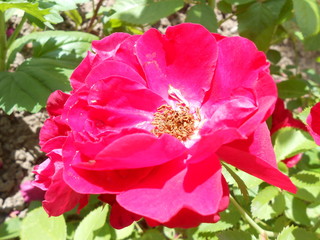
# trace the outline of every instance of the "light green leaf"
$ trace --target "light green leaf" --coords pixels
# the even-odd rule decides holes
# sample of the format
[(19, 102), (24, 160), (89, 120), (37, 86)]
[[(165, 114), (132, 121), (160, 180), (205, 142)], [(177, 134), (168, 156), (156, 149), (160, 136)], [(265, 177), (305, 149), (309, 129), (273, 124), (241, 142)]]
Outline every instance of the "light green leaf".
[(10, 218), (0, 225), (0, 240), (7, 240), (18, 237), (20, 235), (21, 223), (21, 219), (16, 217), (17, 218)]
[(320, 9), (318, 0), (293, 0), (294, 10), (294, 11), (298, 25), (300, 28), (304, 36), (307, 37), (314, 35), (320, 32)]
[(232, 4), (239, 5), (248, 3), (256, 1), (254, 0), (223, 0), (226, 2), (230, 4)]
[(309, 115), (312, 107), (309, 107), (305, 108), (303, 111), (296, 116), (305, 124), (307, 124), (306, 119), (307, 121), (307, 118)]
[(106, 219), (108, 211), (108, 207), (106, 206), (100, 206), (94, 210), (89, 213), (80, 223), (75, 232), (74, 239), (75, 240), (82, 240), (107, 239), (111, 239), (114, 234), (114, 233), (108, 224), (106, 224)]
[(320, 173), (316, 172), (308, 171), (302, 171), (291, 177), (292, 182), (298, 187), (298, 191), (295, 195), (295, 197), (299, 198), (305, 201), (312, 202), (316, 201), (320, 201)]
[(307, 81), (300, 79), (292, 79), (284, 81), (283, 81), (277, 84), (278, 91), (279, 97), (284, 98), (282, 99), (289, 98), (295, 98), (303, 96), (309, 93), (307, 89), (308, 85), (307, 86)]
[(267, 1), (257, 1), (251, 4), (248, 8), (244, 9), (239, 9), (240, 13), (238, 16), (239, 27), (239, 31), (240, 35), (248, 38), (254, 41), (260, 50), (267, 50), (271, 42), (274, 33), (276, 29), (276, 25), (280, 14), (283, 7), (286, 1), (272, 0)]
[(272, 186), (268, 186), (258, 193), (256, 197), (253, 200), (251, 206), (251, 210), (252, 216), (256, 217), (263, 220), (268, 220), (273, 218), (281, 214), (285, 209), (285, 201), (284, 197), (280, 192), (278, 188)]
[(97, 37), (87, 33), (74, 32), (54, 31), (47, 31), (31, 34), (19, 39), (12, 44), (8, 52), (10, 59), (14, 59), (15, 53), (21, 49), (28, 42), (33, 42), (34, 50), (34, 57), (25, 61), (17, 68), (15, 72), (0, 72), (0, 107), (9, 114), (15, 110), (36, 112), (45, 106), (49, 94), (55, 90), (59, 89), (63, 91), (70, 91), (69, 77), (74, 69), (80, 62), (86, 52), (89, 48), (92, 40), (97, 39)]
[(124, 228), (120, 229), (115, 229), (116, 239), (119, 240), (125, 239), (129, 237), (133, 234), (134, 230), (134, 224), (132, 224)]
[(285, 199), (286, 205), (285, 216), (289, 219), (290, 219), (297, 224), (308, 226), (310, 226), (311, 223), (309, 218), (307, 214), (307, 204), (303, 201), (299, 199), (294, 197), (293, 195), (286, 193), (285, 194)]
[(302, 228), (299, 228), (294, 226), (290, 226), (283, 229), (282, 231), (278, 236), (276, 240), (299, 240), (303, 239), (310, 240), (315, 240), (319, 239), (315, 233), (311, 232), (308, 231)]
[(245, 240), (252, 240), (250, 233), (237, 230), (232, 230), (234, 231), (226, 231), (222, 232), (217, 235), (219, 240), (240, 240), (238, 239)]
[(38, 207), (28, 213), (25, 219), (23, 219), (21, 231), (21, 240), (44, 240), (42, 239), (59, 240), (66, 239), (66, 224), (63, 216), (55, 217), (49, 217), (42, 207)]
[(45, 22), (46, 20), (44, 16), (50, 13), (50, 10), (48, 9), (39, 9), (39, 4), (37, 3), (6, 3), (0, 2), (0, 11), (4, 11), (3, 12), (9, 9), (15, 8), (20, 9), (33, 16), (41, 21)]
[(314, 148), (317, 147), (317, 146), (310, 135), (310, 134), (305, 131), (298, 129), (290, 127), (286, 127), (277, 131), (276, 133), (272, 135), (272, 139), (274, 144), (274, 148), (276, 156), (277, 161), (280, 161), (293, 156), (297, 154)]
[(161, 18), (166, 17), (182, 8), (184, 5), (184, 0), (156, 0), (158, 1), (150, 0), (117, 0), (113, 8), (116, 12), (109, 19), (119, 19), (126, 22), (133, 24), (140, 24), (153, 23), (157, 21)]
[(82, 18), (78, 11), (74, 9), (73, 10), (65, 11), (65, 13), (69, 18), (75, 22), (76, 26), (80, 26), (82, 23)]
[(216, 16), (212, 8), (212, 7), (209, 6), (205, 4), (197, 4), (189, 9), (187, 13), (185, 22), (189, 22), (196, 23), (200, 24), (207, 28), (210, 32), (217, 32), (217, 28), (218, 26)]

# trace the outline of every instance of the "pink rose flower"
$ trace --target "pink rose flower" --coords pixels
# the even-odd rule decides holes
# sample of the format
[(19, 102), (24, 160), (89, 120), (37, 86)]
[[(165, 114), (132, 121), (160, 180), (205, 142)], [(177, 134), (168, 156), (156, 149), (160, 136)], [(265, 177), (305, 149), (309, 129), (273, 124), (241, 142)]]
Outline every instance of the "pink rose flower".
[(309, 131), (309, 132), (315, 141), (317, 145), (320, 145), (320, 123), (319, 125), (320, 119), (320, 103), (317, 103), (316, 105), (312, 107), (310, 113), (307, 118), (307, 127)]
[[(49, 159), (38, 167), (36, 181), (47, 190), (43, 207), (52, 215), (57, 215), (79, 204), (80, 208), (85, 204), (88, 194), (99, 194), (101, 200), (112, 205), (110, 220), (113, 227), (122, 228), (143, 217), (150, 226), (163, 225), (170, 227), (194, 227), (203, 222), (215, 222), (219, 220), (219, 212), (227, 208), (229, 201), (228, 185), (221, 173), (221, 160), (285, 190), (295, 193), (296, 189), (287, 176), (278, 170), (268, 128), (265, 122), (272, 112), (277, 98), (276, 87), (270, 75), (265, 55), (257, 50), (252, 41), (239, 37), (226, 38), (209, 32), (202, 26), (195, 24), (183, 24), (168, 28), (165, 35), (152, 28), (142, 35), (131, 35), (124, 33), (115, 33), (99, 41), (93, 41), (92, 46), (94, 53), (89, 52), (87, 56), (75, 70), (70, 79), (73, 90), (70, 95), (57, 91), (49, 98), (47, 108), (50, 116), (42, 129), (40, 139), (42, 150), (48, 153)], [(53, 189), (61, 195), (47, 194)]]
[[(291, 127), (299, 129), (304, 131), (308, 131), (307, 128), (303, 122), (298, 119), (295, 119), (291, 111), (285, 108), (285, 105), (283, 100), (279, 98), (278, 99), (276, 103), (275, 108), (275, 109), (272, 115), (272, 124), (270, 132), (272, 136), (275, 132), (276, 132), (282, 128), (289, 127)], [(283, 160), (284, 164), (285, 163), (288, 168), (294, 167), (302, 158), (302, 153), (296, 155), (289, 158)]]

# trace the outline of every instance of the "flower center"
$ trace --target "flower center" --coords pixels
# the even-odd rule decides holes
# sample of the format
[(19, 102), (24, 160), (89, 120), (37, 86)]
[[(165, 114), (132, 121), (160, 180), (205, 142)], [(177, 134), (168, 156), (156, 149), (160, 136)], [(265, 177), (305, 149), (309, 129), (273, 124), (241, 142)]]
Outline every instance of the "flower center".
[(181, 141), (187, 141), (194, 133), (196, 129), (196, 123), (200, 118), (200, 114), (198, 114), (199, 119), (195, 118), (193, 114), (190, 112), (190, 108), (183, 104), (179, 104), (179, 109), (177, 110), (172, 109), (172, 107), (168, 105), (163, 105), (158, 108), (156, 113), (154, 113), (154, 118), (151, 123), (155, 126), (152, 133), (158, 137), (165, 133), (171, 135), (175, 137)]

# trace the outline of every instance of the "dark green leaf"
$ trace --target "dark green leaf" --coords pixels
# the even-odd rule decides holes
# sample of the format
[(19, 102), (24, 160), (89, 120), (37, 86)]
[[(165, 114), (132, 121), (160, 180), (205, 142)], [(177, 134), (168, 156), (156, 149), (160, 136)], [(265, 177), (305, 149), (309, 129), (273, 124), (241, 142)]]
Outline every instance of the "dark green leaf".
[(272, 135), (272, 139), (274, 144), (274, 148), (276, 155), (277, 161), (280, 161), (293, 156), (297, 154), (314, 148), (317, 147), (317, 146), (312, 138), (308, 132), (298, 129), (290, 127), (286, 127), (277, 131), (276, 133)]
[(23, 219), (21, 231), (21, 240), (44, 240), (42, 239), (59, 240), (66, 239), (66, 224), (63, 216), (55, 217), (49, 217), (42, 207), (39, 207), (27, 213), (26, 219)]
[(245, 240), (252, 240), (252, 239), (251, 235), (247, 232), (245, 232), (237, 230), (232, 230), (234, 231), (225, 231), (218, 234), (218, 239), (221, 240), (240, 240), (238, 239)]
[(304, 39), (304, 45), (307, 50), (314, 51), (320, 50), (320, 33), (317, 34), (312, 36), (310, 36)]
[(232, 13), (232, 5), (229, 3), (225, 1), (219, 1), (217, 4), (218, 9), (223, 13), (225, 14), (230, 13)]
[(144, 233), (140, 239), (141, 240), (165, 240), (164, 234), (163, 236), (157, 229), (150, 229), (148, 230)]
[(272, 49), (270, 49), (269, 51), (268, 49), (267, 56), (268, 60), (274, 64), (276, 64), (281, 60), (281, 56), (280, 52)]
[(281, 11), (284, 5), (285, 1), (273, 0), (267, 1), (258, 1), (252, 4), (246, 9), (241, 11), (242, 12), (238, 15), (239, 27), (239, 31), (240, 35), (248, 38), (254, 41), (260, 50), (267, 50), (271, 42), (274, 33), (276, 29), (276, 25)]
[(202, 25), (212, 32), (216, 32), (218, 26), (216, 16), (212, 8), (209, 6), (205, 4), (197, 4), (189, 9), (187, 13), (186, 19), (185, 21), (187, 22), (198, 23)]
[(256, 1), (254, 0), (226, 0), (224, 1), (230, 4), (240, 5), (252, 2)]
[(0, 225), (0, 240), (6, 240), (18, 237), (20, 235), (21, 223), (21, 219), (17, 218), (10, 218)]
[(301, 79), (289, 79), (291, 80), (283, 81), (277, 84), (279, 95), (279, 97), (284, 98), (282, 99), (289, 98), (295, 98), (303, 96), (309, 93), (307, 89), (307, 85), (308, 86), (306, 81)]
[(320, 9), (319, 5), (318, 0), (293, 0), (294, 10), (297, 21), (298, 24), (304, 36), (307, 37), (314, 35), (320, 32)]
[(123, 21), (128, 22), (132, 24), (140, 24), (153, 23), (159, 20), (160, 18), (165, 17), (177, 11), (182, 8), (184, 4), (184, 0), (156, 0), (158, 1), (150, 0), (117, 0), (113, 8), (116, 12), (109, 18), (114, 19), (119, 19)]

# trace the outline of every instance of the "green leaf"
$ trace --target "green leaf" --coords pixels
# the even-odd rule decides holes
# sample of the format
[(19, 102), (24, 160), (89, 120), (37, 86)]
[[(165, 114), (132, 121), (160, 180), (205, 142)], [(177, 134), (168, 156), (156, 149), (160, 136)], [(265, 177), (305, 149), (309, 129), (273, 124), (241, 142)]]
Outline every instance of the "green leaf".
[(226, 2), (230, 4), (240, 5), (252, 2), (256, 1), (254, 0), (223, 0)]
[(134, 224), (132, 224), (124, 228), (120, 229), (115, 229), (116, 239), (119, 240), (125, 239), (129, 237), (133, 234), (134, 230)]
[(272, 38), (274, 33), (276, 29), (278, 18), (285, 3), (285, 1), (273, 0), (267, 1), (257, 1), (249, 6), (247, 9), (239, 9), (240, 12), (238, 16), (239, 27), (239, 31), (240, 35), (248, 38), (254, 41), (260, 50), (266, 51), (271, 43)]
[(312, 202), (316, 201), (320, 201), (320, 173), (309, 171), (302, 171), (291, 177), (292, 182), (298, 187), (298, 191), (295, 195), (295, 197), (299, 198), (305, 201)]
[(3, 12), (9, 9), (15, 8), (20, 9), (22, 10), (43, 22), (47, 21), (44, 16), (50, 13), (50, 10), (48, 9), (39, 9), (39, 4), (37, 3), (1, 3), (0, 1), (0, 11), (4, 11)]
[(284, 197), (280, 192), (278, 188), (272, 186), (268, 186), (258, 193), (256, 197), (253, 200), (251, 206), (251, 212), (253, 217), (256, 217), (263, 220), (268, 220), (273, 218), (281, 214), (285, 209), (285, 201)]
[(233, 178), (236, 182), (245, 200), (248, 201), (249, 199), (249, 197), (246, 184), (244, 182), (230, 167), (227, 166), (229, 165), (224, 164), (223, 165)]
[(229, 3), (225, 1), (219, 1), (217, 4), (218, 9), (223, 13), (225, 14), (230, 13), (232, 13), (232, 5)]
[(209, 6), (205, 4), (197, 4), (189, 9), (186, 15), (186, 19), (185, 22), (189, 22), (196, 23), (200, 24), (207, 28), (210, 32), (217, 32), (217, 28), (218, 26), (216, 16), (212, 8), (212, 7)]
[(27, 213), (26, 219), (23, 219), (21, 231), (21, 240), (44, 240), (42, 239), (59, 240), (66, 239), (66, 224), (63, 216), (55, 217), (49, 217), (42, 207), (39, 207)]
[(106, 206), (100, 206), (94, 210), (89, 213), (80, 223), (75, 232), (74, 239), (75, 240), (80, 240), (107, 239), (111, 239), (114, 234), (113, 230), (111, 228), (107, 223), (106, 225), (106, 219), (108, 211), (108, 207)]
[(74, 9), (73, 10), (65, 11), (65, 14), (71, 19), (75, 22), (76, 26), (80, 26), (82, 23), (82, 18), (78, 11)]
[(315, 51), (320, 50), (320, 43), (319, 45), (320, 39), (320, 33), (317, 34), (312, 36), (310, 36), (305, 38), (303, 42), (306, 49), (306, 50)]
[(309, 93), (307, 89), (308, 85), (307, 86), (307, 81), (300, 79), (289, 79), (291, 80), (283, 81), (277, 84), (278, 91), (279, 97), (284, 99), (287, 98), (296, 98), (301, 97)]
[(161, 18), (166, 17), (182, 8), (184, 5), (184, 0), (156, 0), (158, 1), (150, 0), (117, 0), (114, 5), (113, 8), (116, 12), (109, 18), (114, 19), (119, 19), (126, 22), (133, 24), (140, 24), (153, 23), (157, 21)]
[(281, 56), (280, 52), (272, 49), (270, 49), (269, 51), (268, 49), (267, 56), (268, 60), (274, 64), (276, 64), (281, 60)]
[(276, 240), (299, 240), (304, 239), (311, 240), (315, 240), (319, 239), (315, 233), (307, 231), (307, 230), (293, 226), (291, 226), (283, 229), (282, 231), (278, 236)]
[(20, 235), (21, 223), (21, 219), (17, 218), (10, 218), (0, 225), (0, 240), (5, 240), (15, 238), (19, 236)]
[(305, 37), (310, 37), (308, 36), (314, 35), (320, 32), (320, 9), (319, 5), (318, 0), (293, 0), (294, 10), (294, 11), (299, 28), (300, 27), (301, 31)]
[(272, 138), (275, 152), (277, 161), (280, 161), (293, 156), (297, 154), (314, 148), (317, 147), (317, 146), (312, 138), (308, 132), (298, 129), (290, 127), (284, 127), (286, 128), (282, 128), (272, 135)]
[(165, 240), (164, 234), (163, 236), (157, 229), (150, 229), (148, 230), (144, 233), (140, 239), (141, 240)]
[(296, 116), (305, 124), (307, 124), (306, 122), (307, 118), (309, 115), (312, 107), (308, 107), (307, 108), (306, 107), (303, 111)]
[(289, 219), (290, 219), (297, 224), (308, 226), (310, 226), (311, 223), (309, 218), (307, 214), (307, 204), (303, 201), (299, 199), (294, 197), (293, 195), (286, 193), (285, 194), (285, 199), (286, 205), (285, 216)]
[(222, 232), (217, 235), (219, 240), (240, 240), (238, 239), (245, 240), (252, 240), (252, 239), (251, 235), (247, 232), (245, 232), (237, 230), (232, 230), (234, 231), (226, 231)]
[(14, 110), (36, 112), (45, 106), (48, 96), (55, 90), (59, 89), (63, 91), (70, 91), (69, 77), (74, 69), (80, 62), (86, 51), (89, 49), (91, 41), (98, 38), (90, 34), (78, 32), (74, 32), (54, 31), (45, 31), (31, 34), (19, 39), (12, 44), (9, 50), (9, 59), (14, 59), (15, 53), (21, 49), (27, 42), (33, 42), (34, 49), (33, 58), (28, 59), (19, 66), (15, 72), (0, 72), (0, 107), (9, 114)]

